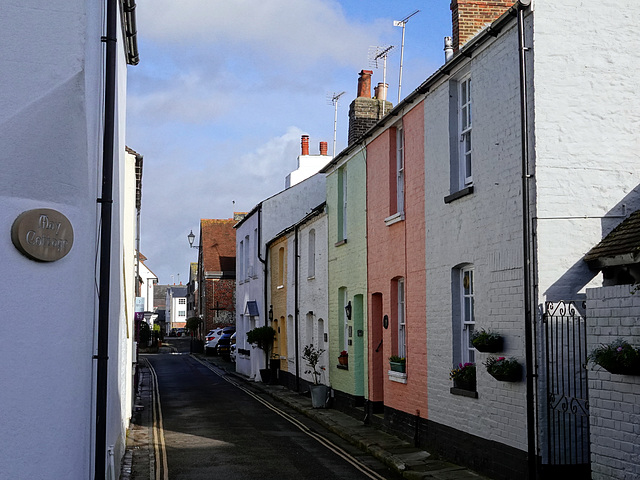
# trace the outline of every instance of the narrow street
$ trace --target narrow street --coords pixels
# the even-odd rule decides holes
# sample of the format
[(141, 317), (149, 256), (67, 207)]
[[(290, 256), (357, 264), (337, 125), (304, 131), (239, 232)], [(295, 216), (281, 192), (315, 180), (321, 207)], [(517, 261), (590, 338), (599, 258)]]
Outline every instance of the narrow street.
[(273, 406), (264, 394), (247, 383), (240, 384), (214, 367), (202, 364), (189, 355), (189, 338), (172, 338), (167, 339), (177, 352), (145, 356), (157, 381), (157, 389), (155, 397), (156, 457), (156, 478), (197, 480), (207, 478), (260, 479), (393, 479), (399, 477), (380, 463), (303, 416), (279, 404)]

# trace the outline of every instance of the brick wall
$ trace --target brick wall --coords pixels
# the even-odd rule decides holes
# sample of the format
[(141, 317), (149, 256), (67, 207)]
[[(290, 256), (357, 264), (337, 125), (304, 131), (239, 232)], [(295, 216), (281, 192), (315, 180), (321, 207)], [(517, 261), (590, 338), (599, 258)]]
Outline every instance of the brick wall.
[(455, 52), (486, 26), (506, 12), (515, 2), (515, 0), (495, 0), (491, 1), (483, 0), (452, 0), (450, 7), (452, 12), (452, 34), (454, 50)]
[[(589, 365), (590, 432), (591, 446), (592, 479), (627, 479), (640, 477), (640, 377), (634, 376), (611, 374), (600, 367)], [(640, 346), (640, 293), (629, 294), (633, 287), (628, 285), (587, 289), (587, 348), (589, 352), (602, 343), (608, 343), (620, 337), (635, 346)]]
[(203, 314), (205, 321), (205, 329), (208, 331), (216, 326), (235, 324), (235, 279), (205, 279), (205, 286), (204, 309)]
[(392, 110), (392, 106), (391, 102), (379, 100), (374, 98), (358, 97), (350, 105), (349, 115), (348, 144), (350, 145), (376, 124), (378, 120), (382, 118), (383, 114), (383, 106), (385, 114)]

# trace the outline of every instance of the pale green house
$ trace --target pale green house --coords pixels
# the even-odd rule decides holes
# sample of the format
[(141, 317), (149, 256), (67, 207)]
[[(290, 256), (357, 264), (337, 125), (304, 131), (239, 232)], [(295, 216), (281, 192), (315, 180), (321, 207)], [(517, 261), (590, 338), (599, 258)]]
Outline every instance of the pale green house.
[[(335, 406), (339, 409), (346, 409), (363, 404), (368, 395), (367, 306), (366, 208), (366, 149), (354, 147), (345, 150), (323, 169), (321, 173), (326, 173), (328, 225), (328, 253), (329, 349), (329, 367), (332, 387), (335, 392)], [(346, 365), (340, 364), (341, 351), (349, 352)]]

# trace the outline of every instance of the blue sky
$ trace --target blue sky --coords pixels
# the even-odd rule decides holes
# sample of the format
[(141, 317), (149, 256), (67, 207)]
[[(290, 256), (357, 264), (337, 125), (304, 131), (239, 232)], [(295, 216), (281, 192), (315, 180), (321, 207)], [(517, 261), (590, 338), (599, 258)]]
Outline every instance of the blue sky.
[(331, 94), (345, 91), (338, 104), (337, 153), (346, 146), (349, 104), (355, 98), (358, 74), (363, 69), (374, 70), (372, 85), (383, 81), (382, 63), (377, 70), (369, 59), (370, 47), (395, 45), (388, 55), (386, 79), (389, 85), (388, 100), (397, 104), (402, 29), (392, 24), (419, 10), (406, 24), (401, 95), (403, 99), (444, 63), (443, 37), (451, 35), (450, 0), (259, 0), (185, 0), (181, 2), (166, 0), (138, 0), (136, 8), (140, 64), (128, 70), (127, 145), (144, 156), (141, 226), (141, 251), (161, 283), (187, 283), (189, 263), (197, 261), (197, 251), (189, 248), (186, 236), (192, 228), (197, 236), (200, 218), (231, 218), (234, 211), (248, 211), (260, 201), (284, 189), (284, 177), (295, 168), (302, 134), (310, 135), (310, 154), (318, 153), (318, 142), (327, 140), (330, 154), (333, 146), (334, 109), (330, 101)]

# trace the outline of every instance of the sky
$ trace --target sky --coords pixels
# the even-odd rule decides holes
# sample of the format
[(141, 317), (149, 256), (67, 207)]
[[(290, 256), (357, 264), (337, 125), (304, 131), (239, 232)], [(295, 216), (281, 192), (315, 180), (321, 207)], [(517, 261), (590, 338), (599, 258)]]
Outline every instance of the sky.
[(333, 150), (334, 108), (330, 97), (345, 91), (338, 101), (336, 153), (346, 147), (349, 105), (356, 96), (358, 74), (362, 70), (373, 70), (372, 86), (384, 81), (384, 61), (373, 62), (371, 52), (394, 45), (387, 56), (386, 81), (389, 85), (387, 100), (397, 105), (403, 28), (392, 24), (420, 10), (406, 22), (403, 55), (401, 98), (405, 98), (444, 63), (443, 38), (451, 35), (450, 0), (182, 0), (137, 0), (136, 11), (140, 64), (128, 67), (127, 122), (126, 144), (144, 157), (142, 190), (140, 250), (161, 284), (188, 283), (189, 262), (197, 262), (197, 249), (189, 247), (187, 236), (192, 229), (198, 243), (200, 218), (233, 218), (233, 212), (248, 212), (261, 201), (284, 189), (285, 176), (297, 168), (301, 135), (309, 135), (310, 154), (319, 154), (319, 141), (327, 141), (330, 156)]

